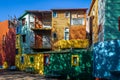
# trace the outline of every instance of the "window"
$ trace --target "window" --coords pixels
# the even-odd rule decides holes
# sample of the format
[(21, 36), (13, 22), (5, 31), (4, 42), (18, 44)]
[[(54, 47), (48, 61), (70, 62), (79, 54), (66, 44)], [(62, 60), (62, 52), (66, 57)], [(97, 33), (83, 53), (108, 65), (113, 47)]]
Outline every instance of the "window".
[(72, 61), (71, 62), (72, 66), (79, 66), (79, 56), (77, 55), (72, 55), (72, 60), (71, 58)]
[(53, 36), (54, 37), (52, 38), (57, 39), (57, 35), (54, 31)]
[(33, 63), (34, 63), (34, 57), (32, 55), (30, 58), (30, 62)]
[(57, 12), (53, 12), (53, 17), (57, 17)]
[(50, 63), (50, 55), (49, 54), (45, 54), (44, 57), (44, 65), (49, 65)]
[(70, 17), (70, 12), (66, 12), (65, 15), (65, 17)]
[(67, 28), (65, 28), (64, 34), (64, 38), (65, 40), (69, 40), (69, 29)]
[(118, 28), (120, 32), (120, 16), (118, 20), (118, 26), (119, 24)]
[(16, 28), (16, 32), (18, 35), (19, 31), (19, 27)]
[(93, 8), (92, 14), (94, 17), (95, 13), (95, 9)]
[(84, 18), (73, 18), (72, 23), (72, 25), (84, 25)]
[(26, 40), (26, 35), (22, 35), (22, 40), (25, 44)]
[(34, 26), (34, 22), (30, 22), (30, 27), (33, 28), (34, 28), (35, 24)]
[(24, 26), (26, 21), (26, 18), (23, 18), (22, 21), (22, 26)]
[(24, 62), (24, 56), (21, 56), (20, 61), (23, 65)]
[(16, 49), (16, 54), (18, 54), (19, 50), (20, 49)]

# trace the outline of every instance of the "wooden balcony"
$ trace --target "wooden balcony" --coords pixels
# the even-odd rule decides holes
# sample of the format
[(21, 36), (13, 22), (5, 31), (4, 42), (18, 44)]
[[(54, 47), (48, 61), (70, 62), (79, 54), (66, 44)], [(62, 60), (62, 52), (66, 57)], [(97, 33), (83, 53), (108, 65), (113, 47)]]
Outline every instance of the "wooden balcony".
[(46, 50), (47, 48), (47, 50), (51, 49), (51, 46), (38, 45), (33, 44), (32, 46), (31, 44), (31, 48), (35, 50), (39, 50), (43, 49)]
[(52, 29), (50, 28), (31, 28), (35, 33), (38, 32), (42, 34), (45, 33), (51, 33)]
[(75, 39), (77, 40), (73, 39), (75, 40), (61, 40), (55, 43), (54, 45), (54, 49), (62, 49), (75, 48), (85, 48), (89, 47), (89, 40), (87, 39)]
[(34, 31), (51, 31), (51, 28), (30, 28)]

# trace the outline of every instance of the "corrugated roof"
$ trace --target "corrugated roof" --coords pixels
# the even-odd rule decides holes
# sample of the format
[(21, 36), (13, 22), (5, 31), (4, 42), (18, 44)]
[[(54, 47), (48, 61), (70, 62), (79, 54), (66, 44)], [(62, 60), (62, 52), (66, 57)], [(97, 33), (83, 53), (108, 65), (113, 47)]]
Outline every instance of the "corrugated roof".
[(18, 18), (19, 20), (24, 16), (29, 13), (37, 15), (41, 15), (41, 13), (53, 13), (51, 11), (47, 11), (46, 9), (46, 11), (36, 10), (26, 10), (24, 14)]
[(47, 11), (46, 9), (46, 11), (36, 10), (26, 10), (26, 12), (31, 13), (51, 13), (51, 11)]
[(87, 11), (89, 9), (87, 8), (74, 8), (68, 9), (70, 8), (66, 9), (50, 9), (53, 11), (65, 11), (63, 10), (67, 11), (66, 10), (70, 11), (77, 10), (82, 10)]

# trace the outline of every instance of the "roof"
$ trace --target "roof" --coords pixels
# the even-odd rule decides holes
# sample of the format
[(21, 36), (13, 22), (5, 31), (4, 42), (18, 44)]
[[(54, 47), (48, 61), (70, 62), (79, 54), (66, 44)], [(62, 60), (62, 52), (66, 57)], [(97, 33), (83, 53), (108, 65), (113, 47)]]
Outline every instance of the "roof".
[(46, 11), (34, 10), (26, 10), (26, 12), (31, 13), (51, 13), (51, 11)]
[(51, 51), (39, 52), (35, 52), (30, 54), (58, 54), (71, 53), (79, 53), (81, 51), (87, 51), (87, 49), (77, 49), (79, 50), (75, 49), (67, 49), (65, 50), (61, 50)]
[(42, 13), (51, 13), (51, 11), (47, 11), (35, 10), (26, 10), (24, 14), (17, 19), (19, 20), (27, 14), (29, 13), (37, 15), (40, 15)]
[(88, 14), (89, 16), (90, 14), (90, 13), (94, 4), (96, 0), (92, 0), (90, 7)]
[(87, 11), (89, 9), (87, 8), (73, 8), (69, 9), (51, 9), (53, 11), (66, 11), (67, 10), (67, 11), (80, 10)]

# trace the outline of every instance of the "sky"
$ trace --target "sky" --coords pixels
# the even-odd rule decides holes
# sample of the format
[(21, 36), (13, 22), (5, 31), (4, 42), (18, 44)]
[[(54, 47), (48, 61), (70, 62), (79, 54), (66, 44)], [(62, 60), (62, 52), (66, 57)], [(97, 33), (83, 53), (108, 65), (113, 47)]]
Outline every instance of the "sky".
[(26, 11), (24, 10), (47, 10), (59, 8), (89, 8), (90, 6), (91, 0), (0, 0), (0, 11), (1, 9), (0, 14), (0, 21), (2, 21), (10, 19), (15, 16), (18, 18), (19, 17)]

